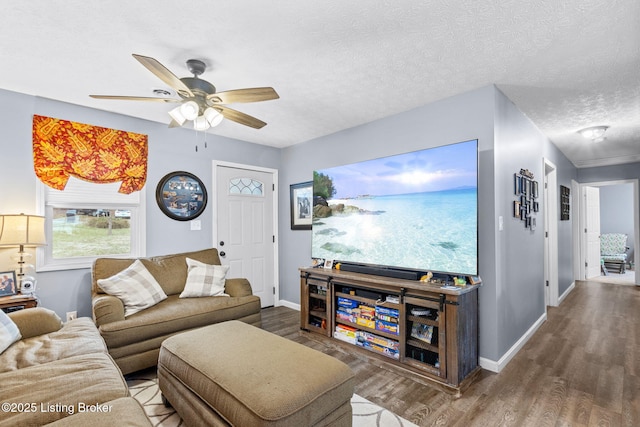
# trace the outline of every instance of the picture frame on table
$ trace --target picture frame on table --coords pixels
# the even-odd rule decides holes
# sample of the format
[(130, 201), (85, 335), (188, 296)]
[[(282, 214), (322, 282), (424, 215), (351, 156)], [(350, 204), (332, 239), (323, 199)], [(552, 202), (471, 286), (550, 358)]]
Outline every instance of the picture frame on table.
[(17, 294), (18, 287), (16, 277), (15, 271), (5, 271), (0, 273), (0, 297), (4, 296), (8, 296)]
[(327, 269), (332, 269), (333, 267), (333, 260), (329, 259), (326, 259), (324, 262), (324, 268)]
[(194, 219), (201, 215), (205, 210), (207, 203), (207, 192), (205, 187), (201, 180), (196, 176), (188, 172), (182, 171), (175, 171), (164, 176), (159, 182), (156, 188), (156, 200), (159, 207), (164, 214), (172, 219), (180, 221), (186, 221)]
[(290, 185), (290, 205), (291, 227), (292, 230), (311, 230), (312, 226), (313, 204), (313, 181)]

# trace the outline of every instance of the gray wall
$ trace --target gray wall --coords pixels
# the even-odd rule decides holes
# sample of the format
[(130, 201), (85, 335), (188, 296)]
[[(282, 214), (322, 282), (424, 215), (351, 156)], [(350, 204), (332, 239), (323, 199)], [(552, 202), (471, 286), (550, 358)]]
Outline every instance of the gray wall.
[[(312, 170), (473, 139), (479, 140), (479, 271), (484, 283), (480, 291), (480, 356), (497, 362), (544, 313), (542, 209), (538, 216), (538, 231), (528, 231), (511, 214), (513, 195), (513, 173), (525, 167), (533, 171), (539, 180), (542, 173), (542, 156), (548, 154), (561, 170), (563, 181), (575, 176), (575, 169), (559, 151), (550, 148), (551, 144), (519, 110), (493, 85), (440, 101), (407, 112), (284, 149), (282, 155), (283, 169), (280, 176), (281, 194), (288, 194), (290, 184), (312, 180)], [(283, 197), (280, 201), (280, 264), (281, 298), (299, 304), (299, 276), (297, 268), (310, 265), (311, 231), (290, 231), (289, 200)], [(572, 275), (570, 262), (561, 268), (563, 280)], [(498, 216), (503, 216), (505, 227), (503, 232), (498, 231)], [(570, 248), (571, 241), (569, 236), (566, 246)]]
[[(541, 237), (543, 232), (542, 188), (540, 184), (543, 177), (543, 145), (546, 139), (524, 115), (517, 109), (513, 103), (500, 92), (496, 90), (495, 125), (495, 161), (496, 167), (495, 180), (496, 204), (498, 212), (504, 219), (504, 231), (498, 232), (496, 242), (498, 257), (497, 263), (498, 275), (496, 294), (497, 321), (498, 341), (495, 355), (491, 359), (496, 360), (514, 344), (545, 312), (544, 298), (543, 241)], [(534, 178), (539, 184), (539, 195), (540, 211), (534, 215), (537, 225), (535, 231), (524, 227), (523, 222), (512, 215), (514, 197), (514, 173), (526, 168), (534, 174)]]
[[(208, 148), (204, 148), (204, 134), (185, 129), (168, 129), (167, 125), (12, 92), (0, 90), (0, 108), (4, 112), (0, 117), (2, 136), (0, 140), (0, 151), (3, 165), (0, 170), (0, 213), (35, 213), (36, 178), (33, 170), (31, 136), (33, 114), (48, 116), (122, 130), (147, 134), (149, 143), (148, 174), (146, 188), (146, 202), (147, 210), (146, 223), (147, 255), (157, 255), (212, 247), (212, 208), (210, 203), (201, 216), (202, 231), (191, 231), (189, 222), (171, 220), (160, 211), (155, 200), (155, 188), (159, 180), (166, 174), (173, 171), (182, 170), (193, 173), (201, 179), (210, 193), (212, 180), (212, 160), (221, 160), (276, 169), (280, 169), (280, 149), (264, 146), (212, 135), (206, 135)], [(69, 311), (77, 311), (79, 316), (91, 316), (90, 301), (90, 269), (73, 270), (38, 273), (38, 294), (41, 304), (56, 311), (62, 318)], [(4, 254), (14, 249), (1, 249)], [(195, 152), (196, 143), (200, 149)], [(233, 122), (227, 126), (237, 126)]]

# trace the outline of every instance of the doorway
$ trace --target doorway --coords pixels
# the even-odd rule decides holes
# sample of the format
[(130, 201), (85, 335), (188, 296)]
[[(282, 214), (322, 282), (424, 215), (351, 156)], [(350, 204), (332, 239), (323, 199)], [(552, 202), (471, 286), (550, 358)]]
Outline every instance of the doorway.
[[(640, 285), (640, 275), (637, 267), (639, 259), (640, 221), (639, 217), (640, 205), (639, 187), (637, 179), (629, 180), (607, 181), (580, 184), (580, 199), (577, 208), (580, 222), (579, 233), (574, 233), (574, 243), (579, 249), (579, 257), (576, 257), (577, 265), (573, 267), (578, 274), (574, 277), (578, 280), (600, 280), (613, 283), (623, 283)], [(602, 205), (614, 210), (627, 212), (632, 215), (632, 231), (620, 230), (628, 236), (628, 244), (633, 250), (627, 251), (627, 263), (634, 266), (632, 272), (622, 277), (618, 274), (611, 274), (608, 280), (600, 274), (600, 251), (599, 240), (600, 232), (615, 232), (606, 223), (600, 231), (601, 222), (600, 213), (600, 192), (609, 190), (614, 186), (631, 185), (631, 195), (626, 197), (620, 203), (607, 201)], [(594, 238), (589, 231), (597, 227), (597, 244), (593, 243)], [(597, 225), (593, 222), (597, 216)], [(597, 195), (598, 202), (593, 202)], [(597, 265), (597, 269), (593, 268), (593, 264)], [(593, 211), (598, 208), (598, 212)]]
[(230, 266), (226, 277), (233, 278), (247, 278), (251, 284), (253, 294), (260, 297), (262, 308), (277, 305), (278, 286), (277, 236), (277, 170), (246, 165), (215, 161), (213, 166), (214, 195), (213, 241), (218, 250), (222, 264)]

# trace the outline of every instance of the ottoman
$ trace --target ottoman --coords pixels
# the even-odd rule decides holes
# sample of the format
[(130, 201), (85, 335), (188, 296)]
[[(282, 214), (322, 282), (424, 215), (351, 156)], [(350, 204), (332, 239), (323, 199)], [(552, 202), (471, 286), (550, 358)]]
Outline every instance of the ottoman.
[(351, 426), (352, 416), (350, 401), (354, 388), (354, 374), (347, 365), (334, 358), (312, 349), (239, 321), (228, 321), (181, 333), (165, 340), (160, 349), (158, 364), (158, 383), (164, 399), (171, 404), (188, 426), (195, 426)]

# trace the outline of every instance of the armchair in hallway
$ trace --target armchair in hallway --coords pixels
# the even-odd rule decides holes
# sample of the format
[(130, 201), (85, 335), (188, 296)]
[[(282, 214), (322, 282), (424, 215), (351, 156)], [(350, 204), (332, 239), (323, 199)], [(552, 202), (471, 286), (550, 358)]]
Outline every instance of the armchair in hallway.
[(601, 258), (607, 271), (616, 271), (621, 274), (625, 273), (626, 267), (627, 253), (626, 253), (629, 248), (627, 245), (627, 235), (620, 233), (606, 233), (601, 235), (600, 239), (601, 253)]

